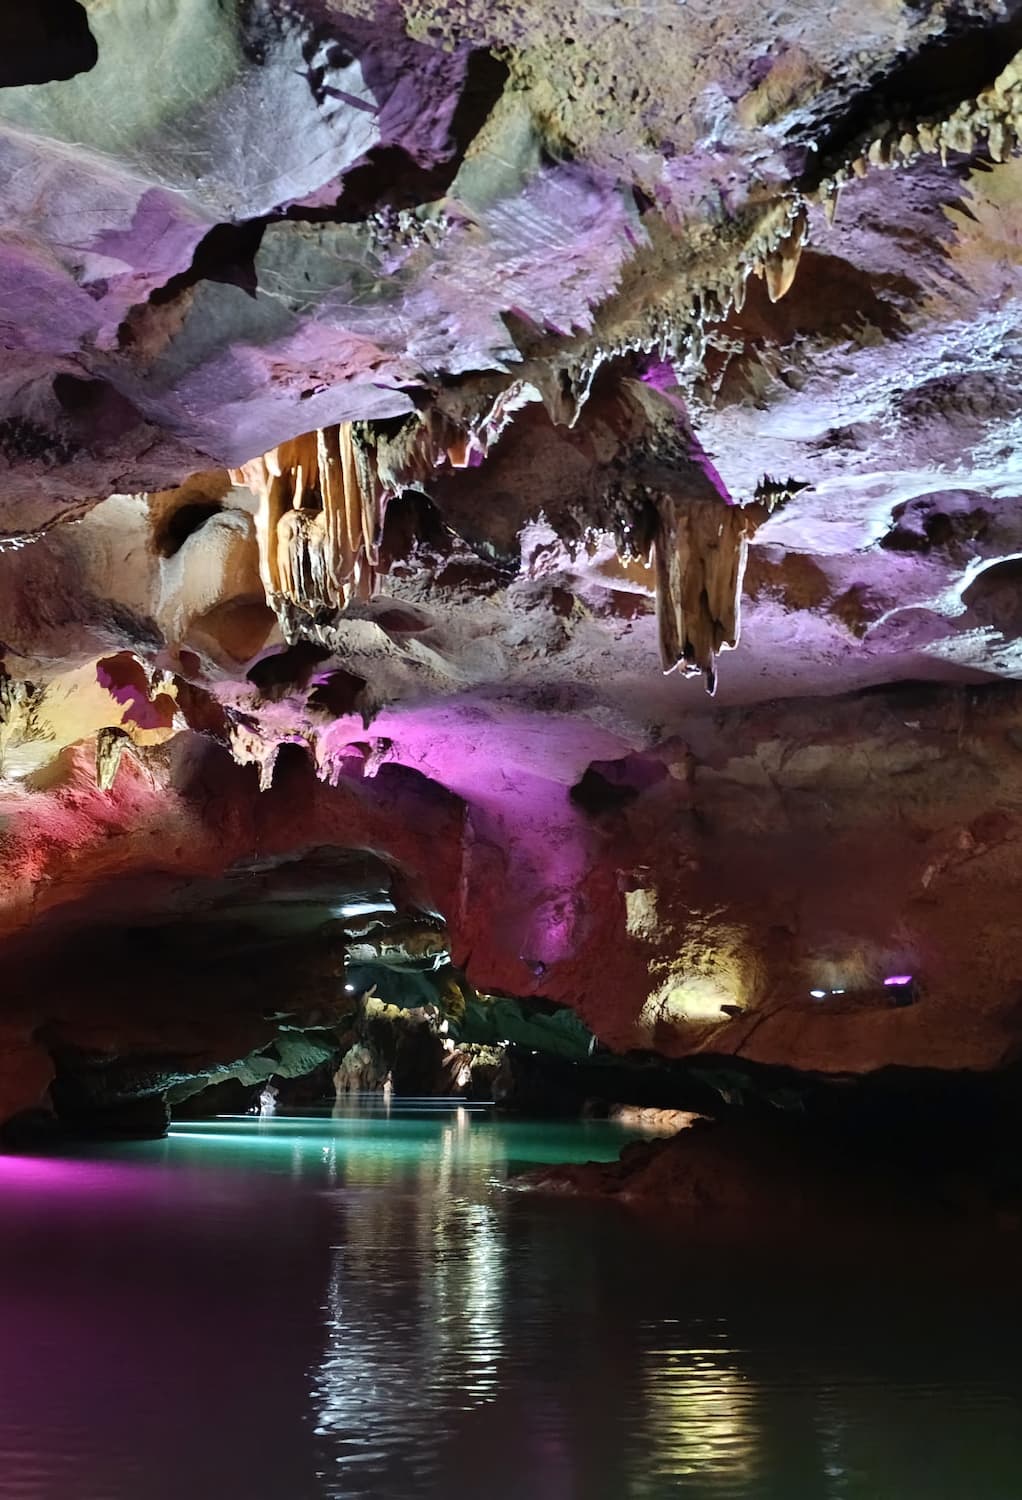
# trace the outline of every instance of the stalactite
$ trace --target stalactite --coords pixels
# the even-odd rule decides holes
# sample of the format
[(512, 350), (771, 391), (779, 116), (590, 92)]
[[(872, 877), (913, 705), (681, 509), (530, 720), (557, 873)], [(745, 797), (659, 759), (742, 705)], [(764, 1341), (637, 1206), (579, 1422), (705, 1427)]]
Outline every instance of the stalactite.
[(737, 646), (740, 627), (740, 601), (751, 519), (743, 508), (711, 497), (680, 501), (664, 495), (657, 504), (658, 524), (651, 554), (655, 571), (659, 643), (662, 665), (666, 674), (680, 669), (687, 675), (703, 672), (709, 693), (716, 690), (716, 657), (720, 650)]
[(703, 674), (709, 694), (716, 692), (716, 656), (723, 650), (736, 648), (740, 637), (740, 603), (750, 538), (777, 508), (807, 484), (790, 479), (784, 485), (766, 476), (757, 488), (755, 498), (742, 506), (714, 496), (659, 496), (655, 502), (656, 527), (649, 555), (655, 574), (659, 646), (664, 673), (680, 669), (684, 675)]
[(765, 276), (769, 300), (773, 303), (780, 301), (790, 289), (794, 281), (802, 252), (808, 233), (808, 219), (803, 206), (793, 218), (789, 232), (767, 256), (765, 262)]
[(373, 587), (382, 493), (373, 451), (350, 423), (302, 435), (232, 472), (232, 478), (251, 487), (261, 500), (257, 526), (261, 570), (268, 597), (309, 611), (342, 609), (355, 600), (369, 599)]
[(599, 416), (618, 444), (605, 495), (609, 522), (622, 562), (641, 560), (653, 569), (661, 662), (665, 673), (703, 674), (709, 693), (716, 692), (716, 655), (737, 645), (740, 633), (740, 603), (749, 539), (775, 508), (808, 485), (792, 478), (782, 481), (764, 474), (748, 504), (736, 504), (691, 426), (673, 365), (650, 359), (640, 379), (621, 379), (615, 395), (602, 403)]
[(114, 727), (106, 727), (98, 732), (96, 740), (96, 785), (102, 791), (108, 791), (112, 788), (124, 751), (132, 748), (130, 738), (124, 730)]
[[(257, 521), (261, 571), (268, 596), (290, 640), (304, 633), (311, 615), (317, 631), (324, 627), (323, 612), (333, 614), (372, 596), (378, 559), (378, 542), (386, 500), (406, 489), (424, 483), (441, 463), (460, 468), (480, 461), (520, 403), (535, 396), (516, 391), (505, 393), (472, 421), (431, 407), (398, 424), (343, 424), (312, 432), (283, 444), (231, 474), (251, 487), (261, 500)], [(643, 435), (642, 465), (650, 476), (638, 485), (617, 475), (609, 491), (614, 503), (614, 529), (622, 556), (645, 556), (655, 573), (660, 653), (664, 672), (703, 673), (711, 694), (716, 688), (716, 655), (738, 643), (741, 590), (749, 536), (769, 510), (777, 482), (766, 481), (769, 498), (744, 507), (732, 504), (719, 477), (701, 450), (678, 400), (672, 399), (673, 371), (642, 381), (623, 381), (625, 404), (607, 418), (611, 431), (622, 437), (637, 424)], [(650, 460), (650, 432), (659, 434)], [(639, 424), (631, 408), (639, 405)]]
[(445, 462), (458, 469), (469, 466), (474, 444), (468, 428), (433, 405), (402, 423), (396, 432), (367, 426), (367, 446), (374, 458), (380, 483), (387, 497), (426, 481), (437, 466)]
[(261, 574), (268, 599), (282, 616), (295, 609), (312, 615), (322, 610), (335, 612), (372, 596), (378, 559), (378, 541), (387, 499), (422, 481), (444, 460), (457, 467), (469, 463), (472, 438), (457, 423), (430, 410), (411, 418), (394, 433), (370, 423), (340, 424), (303, 435), (232, 471), (232, 479), (251, 488), (261, 501), (256, 520)]

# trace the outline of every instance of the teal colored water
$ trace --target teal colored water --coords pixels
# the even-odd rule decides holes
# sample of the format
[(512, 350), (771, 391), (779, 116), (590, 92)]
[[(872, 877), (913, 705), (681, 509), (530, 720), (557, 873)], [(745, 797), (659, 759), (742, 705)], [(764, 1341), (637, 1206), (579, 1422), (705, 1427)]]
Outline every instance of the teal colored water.
[(927, 1254), (874, 1251), (837, 1268), (818, 1264), (810, 1248), (767, 1255), (753, 1240), (724, 1252), (614, 1204), (549, 1199), (507, 1189), (514, 1170), (543, 1162), (615, 1157), (625, 1135), (608, 1124), (511, 1124), (470, 1108), (377, 1109), (343, 1117), (223, 1121), (177, 1129), (170, 1140), (47, 1157), (0, 1156), (0, 1498), (15, 1500), (651, 1500), (1020, 1500), (1022, 1489), (1022, 1318), (1015, 1274)]

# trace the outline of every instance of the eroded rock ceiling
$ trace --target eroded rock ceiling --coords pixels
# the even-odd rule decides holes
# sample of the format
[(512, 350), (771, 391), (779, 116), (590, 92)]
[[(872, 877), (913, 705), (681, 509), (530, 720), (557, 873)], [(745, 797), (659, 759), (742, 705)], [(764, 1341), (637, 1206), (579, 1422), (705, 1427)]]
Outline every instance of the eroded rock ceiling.
[[(903, 1066), (996, 1067), (1014, 1057), (1022, 606), (1022, 340), (1017, 297), (1022, 265), (1022, 6), (1004, 3), (666, 4), (630, 7), (448, 0), (52, 1), (0, 27), (0, 655), (0, 926), (7, 937), (2, 1113), (33, 1103), (67, 1049), (137, 1055), (200, 1056), (206, 1074), (263, 1044), (281, 1015), (321, 1016), (352, 936), (310, 898), (300, 939), (285, 870), (328, 846), (342, 896), (349, 851), (368, 851), (403, 881), (402, 921), (445, 919), (457, 971), (482, 990), (570, 1006), (607, 1046), (735, 1055), (825, 1072)], [(189, 950), (173, 940), (224, 878), (266, 905), (272, 962), (228, 920), (199, 946), (245, 976), (220, 1031), (174, 999)], [(884, 1005), (883, 978), (909, 970), (919, 1004)]]

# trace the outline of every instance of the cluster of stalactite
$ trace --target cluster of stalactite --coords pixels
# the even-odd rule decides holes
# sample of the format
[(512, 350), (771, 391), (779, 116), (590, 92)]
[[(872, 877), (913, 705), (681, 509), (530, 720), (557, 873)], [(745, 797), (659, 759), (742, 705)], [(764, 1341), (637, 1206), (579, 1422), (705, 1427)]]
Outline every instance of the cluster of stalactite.
[(716, 688), (716, 658), (722, 650), (736, 647), (740, 632), (740, 602), (749, 540), (780, 500), (774, 495), (741, 506), (701, 485), (703, 493), (640, 490), (627, 495), (616, 494), (611, 524), (620, 558), (625, 562), (638, 560), (653, 570), (661, 664), (666, 675), (678, 670), (683, 676), (703, 675), (711, 695)]
[(232, 479), (251, 488), (261, 501), (257, 522), (261, 572), (269, 601), (276, 607), (291, 606), (306, 613), (335, 612), (369, 599), (374, 589), (379, 540), (386, 500), (411, 485), (423, 482), (440, 461), (462, 466), (468, 462), (469, 436), (446, 419), (423, 414), (390, 433), (369, 423), (345, 423), (308, 433), (282, 444), (232, 472)]
[(734, 502), (691, 426), (673, 367), (662, 361), (651, 361), (642, 379), (621, 378), (611, 396), (599, 395), (599, 419), (616, 440), (617, 452), (608, 467), (609, 520), (622, 561), (639, 561), (652, 570), (656, 601), (659, 651), (664, 672), (704, 676), (709, 693), (715, 692), (717, 654), (739, 644), (741, 593), (750, 536), (797, 482), (768, 481), (745, 506)]
[[(461, 468), (483, 457), (486, 445), (478, 433), (434, 410), (391, 428), (383, 424), (355, 423), (323, 428), (287, 442), (233, 472), (232, 478), (249, 486), (261, 499), (257, 522), (261, 570), (268, 598), (284, 619), (294, 609), (308, 616), (337, 612), (372, 596), (386, 500), (412, 485), (424, 485), (440, 462)], [(709, 692), (715, 691), (717, 654), (738, 644), (741, 591), (749, 537), (777, 502), (773, 492), (746, 506), (732, 504), (716, 477), (704, 469), (695, 439), (685, 431), (686, 450), (669, 466), (687, 476), (681, 491), (627, 487), (617, 492), (614, 525), (622, 556), (643, 557), (654, 573), (661, 662), (665, 673), (704, 674)]]
[(345, 608), (351, 601), (369, 598), (373, 587), (382, 490), (372, 452), (351, 423), (313, 431), (279, 446), (231, 474), (236, 481), (247, 484), (262, 500), (257, 520), (262, 577), (270, 600), (285, 600), (306, 610)]

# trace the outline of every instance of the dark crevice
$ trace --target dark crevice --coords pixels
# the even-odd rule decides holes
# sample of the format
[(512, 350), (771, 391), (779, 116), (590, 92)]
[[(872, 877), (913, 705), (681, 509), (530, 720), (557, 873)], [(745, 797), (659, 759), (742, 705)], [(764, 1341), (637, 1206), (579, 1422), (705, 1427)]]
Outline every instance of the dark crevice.
[(169, 515), (154, 536), (154, 546), (161, 557), (170, 558), (178, 552), (188, 538), (203, 527), (208, 520), (222, 511), (223, 507), (219, 501), (203, 500), (183, 505)]
[(345, 174), (342, 193), (334, 205), (316, 209), (293, 207), (283, 217), (304, 222), (357, 223), (376, 211), (409, 209), (438, 199), (449, 189), (469, 147), (504, 90), (508, 75), (507, 65), (485, 51), (473, 51), (468, 60), (464, 87), (451, 121), (450, 138), (451, 150), (447, 160), (427, 167), (416, 162), (402, 146), (385, 143), (368, 151), (362, 164)]
[(584, 773), (579, 782), (570, 789), (570, 800), (591, 816), (599, 816), (605, 813), (619, 811), (630, 802), (635, 800), (639, 794), (634, 788), (608, 781), (590, 766)]
[(330, 719), (340, 718), (358, 711), (361, 696), (367, 685), (366, 679), (344, 669), (337, 669), (316, 685), (307, 700), (306, 707), (310, 714), (324, 716)]
[(144, 419), (132, 403), (105, 380), (60, 373), (54, 377), (52, 388), (55, 397), (66, 417), (73, 435), (83, 448), (90, 450), (109, 445), (143, 425)]
[(300, 642), (281, 651), (265, 657), (253, 665), (246, 674), (248, 680), (267, 701), (278, 701), (291, 691), (307, 688), (316, 668), (329, 658), (331, 652), (320, 646), (306, 642)]
[[(267, 226), (283, 222), (344, 224), (360, 222), (374, 212), (408, 209), (437, 200), (449, 189), (469, 147), (503, 91), (508, 75), (507, 65), (485, 50), (476, 50), (468, 57), (464, 86), (451, 120), (449, 153), (442, 163), (422, 167), (401, 145), (385, 143), (371, 149), (361, 162), (345, 174), (339, 198), (331, 205), (315, 207), (297, 205), (237, 224), (223, 222), (212, 227), (197, 247), (190, 265), (153, 292), (141, 309), (168, 304), (186, 290), (205, 280), (238, 287), (254, 298), (258, 289), (256, 258)], [(132, 342), (132, 313), (121, 325), (119, 340), (122, 348)]]
[(633, 754), (617, 760), (591, 763), (569, 793), (570, 800), (592, 817), (616, 812), (665, 779), (668, 774), (665, 764), (650, 757), (639, 754)]
[(452, 536), (432, 501), (421, 491), (408, 489), (393, 498), (385, 509), (380, 546), (380, 572), (391, 572), (395, 564), (407, 559), (420, 543), (439, 557), (449, 556), (452, 549)]
[(98, 47), (90, 30), (85, 9), (77, 0), (36, 0), (32, 3), (10, 1), (0, 9), (0, 88), (67, 80), (94, 67), (98, 59)]
[(914, 56), (898, 63), (868, 91), (842, 109), (840, 118), (831, 124), (819, 141), (813, 180), (819, 181), (844, 162), (863, 138), (877, 133), (880, 126), (943, 117), (990, 85), (1022, 46), (1022, 5), (1016, 0), (1009, 17), (998, 23), (976, 23), (972, 17), (955, 17), (942, 35), (924, 44)]
[(254, 299), (257, 291), (256, 257), (269, 219), (256, 219), (238, 225), (225, 223), (215, 225), (203, 238), (196, 249), (190, 267), (170, 279), (150, 296), (150, 305), (159, 306), (172, 300), (184, 289), (204, 280), (237, 286)]

